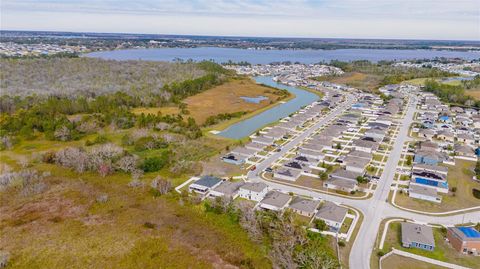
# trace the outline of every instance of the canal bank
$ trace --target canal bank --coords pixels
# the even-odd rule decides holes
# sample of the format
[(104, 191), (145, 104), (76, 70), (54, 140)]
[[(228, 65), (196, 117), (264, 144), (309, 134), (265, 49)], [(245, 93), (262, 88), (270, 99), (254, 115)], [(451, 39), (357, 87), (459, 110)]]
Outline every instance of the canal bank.
[(258, 130), (281, 119), (290, 115), (305, 106), (310, 104), (315, 101), (319, 100), (319, 96), (316, 94), (306, 90), (278, 83), (272, 80), (272, 77), (267, 76), (263, 77), (255, 77), (255, 82), (263, 84), (273, 87), (286, 90), (295, 97), (283, 103), (275, 106), (253, 116), (242, 120), (230, 126), (217, 134), (219, 136), (232, 139), (236, 139), (238, 140), (247, 137)]

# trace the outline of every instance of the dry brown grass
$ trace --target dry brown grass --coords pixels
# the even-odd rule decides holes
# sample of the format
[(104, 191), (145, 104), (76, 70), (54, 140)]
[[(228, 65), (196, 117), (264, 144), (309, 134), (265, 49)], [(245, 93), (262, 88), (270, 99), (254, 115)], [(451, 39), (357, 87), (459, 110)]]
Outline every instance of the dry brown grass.
[(345, 84), (349, 86), (364, 90), (371, 91), (379, 87), (379, 84), (381, 80), (381, 76), (368, 74), (357, 72), (348, 72), (340, 76), (330, 77), (324, 79), (334, 83)]
[[(271, 267), (264, 250), (251, 242), (245, 232), (236, 224), (230, 221), (227, 216), (204, 212), (202, 206), (181, 205), (173, 193), (162, 197), (154, 197), (149, 191), (148, 187), (134, 189), (127, 186), (129, 179), (127, 175), (118, 174), (102, 178), (90, 173), (77, 175), (67, 170), (50, 165), (45, 165), (54, 175), (46, 179), (50, 187), (47, 192), (31, 197), (24, 197), (13, 189), (8, 190), (0, 196), (1, 207), (0, 232), (1, 249), (10, 252), (10, 268), (229, 268), (240, 267), (267, 268)], [(96, 203), (96, 196), (104, 193), (108, 195), (108, 201), (104, 203)]]
[(473, 97), (474, 99), (479, 100), (480, 100), (480, 89), (473, 89), (471, 90), (467, 90), (464, 92), (468, 95)]
[[(274, 94), (274, 90), (256, 83), (253, 80), (245, 78), (246, 79), (235, 79), (206, 91), (187, 98), (183, 102), (187, 105), (187, 109), (191, 114), (186, 116), (192, 116), (198, 124), (203, 124), (208, 117), (224, 113), (232, 113), (241, 111), (252, 112), (263, 108), (279, 100), (279, 95)], [(137, 108), (132, 111), (137, 114), (146, 113), (156, 114), (160, 112), (163, 114), (179, 114), (179, 107), (162, 107), (160, 108)], [(264, 96), (269, 98), (262, 101), (258, 104), (247, 102), (240, 98), (243, 96), (251, 97)]]

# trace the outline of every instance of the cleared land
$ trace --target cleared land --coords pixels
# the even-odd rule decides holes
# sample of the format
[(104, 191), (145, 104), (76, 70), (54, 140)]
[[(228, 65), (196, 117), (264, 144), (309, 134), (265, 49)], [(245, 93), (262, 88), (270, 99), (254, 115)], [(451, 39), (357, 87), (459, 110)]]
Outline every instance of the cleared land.
[[(386, 253), (390, 251), (392, 247), (401, 250), (438, 260), (460, 265), (473, 268), (479, 268), (480, 264), (480, 257), (470, 256), (464, 255), (459, 253), (450, 246), (444, 239), (446, 235), (440, 228), (434, 228), (433, 230), (435, 242), (435, 247), (434, 251), (428, 251), (415, 248), (404, 248), (401, 244), (401, 222), (392, 222), (389, 226), (383, 250)], [(390, 268), (389, 266), (384, 268)]]
[[(253, 80), (245, 78), (246, 79), (235, 79), (203, 92), (187, 98), (182, 102), (187, 105), (186, 109), (190, 112), (187, 116), (193, 117), (198, 124), (203, 124), (208, 117), (224, 113), (245, 112), (253, 112), (259, 110), (275, 103), (284, 98), (279, 91), (257, 84)], [(160, 108), (137, 108), (132, 111), (137, 114), (146, 113), (156, 114), (160, 112), (163, 114), (178, 114), (181, 110), (177, 107), (162, 107)], [(258, 103), (248, 102), (240, 97), (257, 97), (264, 96), (268, 98)]]
[(456, 165), (453, 166), (449, 165), (445, 165), (449, 168), (448, 175), (448, 180), (450, 189), (456, 186), (456, 193), (451, 192), (447, 195), (442, 195), (443, 201), (439, 204), (435, 203), (411, 198), (405, 193), (401, 194), (397, 192), (395, 203), (400, 206), (413, 209), (431, 212), (442, 212), (471, 207), (478, 206), (480, 205), (480, 200), (474, 197), (471, 190), (474, 188), (480, 189), (480, 183), (472, 180), (475, 162), (463, 160), (456, 160)]
[(378, 88), (383, 76), (378, 75), (369, 74), (358, 72), (347, 72), (342, 75), (338, 76), (324, 77), (319, 78), (319, 80), (323, 80), (328, 81), (334, 83), (343, 84), (360, 89), (368, 91)]

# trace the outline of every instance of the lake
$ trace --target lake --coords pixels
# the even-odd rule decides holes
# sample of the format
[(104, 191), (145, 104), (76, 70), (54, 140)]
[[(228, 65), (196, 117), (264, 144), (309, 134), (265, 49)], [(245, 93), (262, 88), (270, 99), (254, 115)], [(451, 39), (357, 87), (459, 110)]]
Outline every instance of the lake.
[(286, 102), (275, 106), (261, 113), (232, 125), (217, 135), (234, 139), (240, 139), (250, 135), (257, 130), (271, 123), (288, 116), (303, 107), (319, 99), (318, 95), (315, 94), (308, 91), (274, 82), (271, 77), (266, 76), (264, 77), (255, 77), (255, 82), (286, 90), (295, 95), (294, 98)]
[(362, 60), (367, 60), (375, 62), (383, 60), (432, 59), (436, 57), (461, 58), (468, 60), (480, 58), (480, 52), (458, 51), (424, 50), (397, 50), (375, 49), (349, 49), (327, 50), (261, 50), (209, 47), (201, 47), (197, 48), (172, 48), (150, 49), (131, 49), (93, 52), (85, 55), (88, 57), (95, 57), (104, 59), (123, 60), (140, 60), (163, 61), (172, 61), (177, 58), (185, 60), (191, 59), (196, 61), (207, 60), (213, 60), (219, 63), (227, 62), (230, 60), (237, 62), (242, 61), (246, 61), (253, 64), (266, 64), (274, 62), (286, 61), (306, 63), (317, 63), (321, 61), (339, 60), (343, 61)]

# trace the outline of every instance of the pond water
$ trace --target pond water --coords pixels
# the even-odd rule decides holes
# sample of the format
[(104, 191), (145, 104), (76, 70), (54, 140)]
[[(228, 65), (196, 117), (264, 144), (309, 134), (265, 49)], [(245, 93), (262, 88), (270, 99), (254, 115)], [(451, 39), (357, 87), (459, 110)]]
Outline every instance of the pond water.
[(251, 97), (244, 96), (240, 97), (240, 98), (247, 102), (252, 103), (259, 104), (261, 101), (266, 100), (269, 98), (264, 96)]
[(305, 90), (277, 83), (272, 80), (272, 77), (264, 76), (266, 77), (256, 77), (254, 78), (256, 82), (281, 89), (285, 89), (295, 96), (294, 98), (284, 103), (275, 106), (261, 113), (232, 125), (217, 135), (234, 139), (241, 139), (250, 135), (257, 130), (265, 126), (282, 118), (286, 117), (305, 106), (319, 99), (318, 95)]
[(432, 59), (436, 57), (457, 58), (461, 58), (469, 60), (480, 58), (480, 52), (464, 51), (422, 50), (400, 50), (378, 49), (349, 49), (327, 50), (262, 50), (208, 47), (200, 47), (198, 48), (172, 48), (150, 49), (131, 49), (93, 52), (85, 55), (88, 57), (96, 57), (105, 59), (122, 60), (140, 60), (163, 61), (172, 61), (176, 59), (181, 59), (186, 60), (191, 59), (196, 61), (205, 60), (213, 60), (219, 63), (223, 63), (231, 60), (235, 62), (244, 61), (254, 64), (266, 64), (274, 62), (288, 61), (306, 63), (316, 63), (322, 61), (339, 60), (343, 61), (362, 60), (369, 60), (375, 62), (383, 60)]

